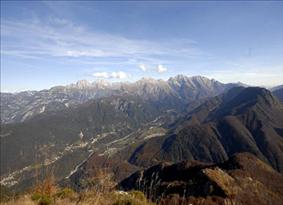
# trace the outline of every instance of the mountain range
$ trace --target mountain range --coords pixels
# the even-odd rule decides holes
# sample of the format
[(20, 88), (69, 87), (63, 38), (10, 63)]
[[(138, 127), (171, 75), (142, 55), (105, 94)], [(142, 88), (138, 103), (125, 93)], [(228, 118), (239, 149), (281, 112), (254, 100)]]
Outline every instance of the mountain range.
[(162, 80), (157, 80), (149, 78), (145, 78), (133, 83), (112, 83), (100, 80), (92, 83), (85, 80), (78, 81), (77, 83), (64, 86), (56, 86), (48, 90), (34, 91), (28, 91), (17, 93), (1, 93), (1, 123), (7, 123), (22, 122), (33, 117), (34, 116), (43, 112), (56, 111), (73, 106), (79, 105), (92, 99), (98, 99), (104, 97), (123, 95), (133, 95), (141, 97), (146, 100), (150, 100), (155, 102), (159, 102), (168, 98), (171, 97), (189, 102), (195, 100), (216, 95), (238, 84), (225, 84), (199, 76), (189, 77), (181, 75), (176, 76), (171, 78), (166, 81)]

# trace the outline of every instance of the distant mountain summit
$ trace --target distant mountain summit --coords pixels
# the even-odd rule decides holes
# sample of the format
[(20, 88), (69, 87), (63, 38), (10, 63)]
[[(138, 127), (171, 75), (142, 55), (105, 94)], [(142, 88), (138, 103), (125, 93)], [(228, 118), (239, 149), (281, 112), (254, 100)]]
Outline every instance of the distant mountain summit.
[(283, 101), (283, 85), (278, 86), (274, 87), (271, 89), (271, 90), (274, 95), (279, 99), (282, 101)]
[(111, 83), (105, 80), (97, 80), (93, 82), (91, 82), (87, 80), (80, 80), (76, 82), (76, 83), (65, 86), (61, 86), (63, 87), (72, 89), (70, 88), (73, 88), (82, 90), (85, 89), (102, 88), (110, 87)]
[(171, 78), (168, 80), (168, 84), (183, 98), (187, 100), (191, 100), (200, 99), (202, 98), (214, 96), (219, 94), (225, 90), (226, 90), (228, 86), (212, 79), (212, 80), (209, 79), (205, 77), (200, 76), (188, 77), (182, 75), (178, 75), (175, 77)]
[(76, 88), (81, 89), (87, 88), (91, 86), (92, 85), (89, 81), (85, 80), (82, 80), (78, 81), (75, 85)]
[(275, 91), (283, 88), (283, 85), (277, 85), (279, 86), (272, 87), (270, 90), (273, 92)]

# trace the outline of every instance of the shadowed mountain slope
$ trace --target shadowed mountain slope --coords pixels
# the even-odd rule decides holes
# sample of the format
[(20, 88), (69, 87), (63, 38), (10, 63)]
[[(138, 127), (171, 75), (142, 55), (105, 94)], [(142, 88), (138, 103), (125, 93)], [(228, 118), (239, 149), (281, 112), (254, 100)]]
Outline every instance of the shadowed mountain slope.
[(255, 154), (256, 156), (272, 165), (276, 170), (283, 171), (283, 110), (282, 103), (267, 90), (262, 88), (251, 87), (249, 88), (233, 88), (226, 94), (210, 99), (190, 113), (184, 118), (176, 123), (174, 128), (165, 136), (154, 138), (140, 145), (132, 154), (129, 158), (129, 162), (136, 165), (146, 167), (161, 161), (197, 160), (211, 162), (219, 162), (238, 152), (249, 152)]
[(121, 189), (128, 190), (141, 190), (146, 193), (148, 197), (161, 200), (160, 204), (168, 205), (173, 203), (182, 204), (243, 204), (247, 205), (258, 204), (283, 204), (283, 176), (274, 170), (262, 161), (258, 159), (253, 155), (248, 153), (242, 153), (233, 156), (223, 163), (215, 164), (207, 164), (194, 161), (183, 161), (176, 164), (162, 163), (141, 171), (136, 172), (124, 180), (119, 185)]

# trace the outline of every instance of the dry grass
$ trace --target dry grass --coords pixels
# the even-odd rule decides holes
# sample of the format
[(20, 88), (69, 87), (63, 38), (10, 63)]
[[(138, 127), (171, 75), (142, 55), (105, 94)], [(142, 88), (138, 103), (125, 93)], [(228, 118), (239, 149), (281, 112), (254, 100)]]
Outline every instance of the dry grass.
[(41, 183), (37, 183), (29, 194), (22, 195), (16, 198), (13, 198), (6, 202), (2, 202), (1, 205), (67, 205), (156, 205), (153, 203), (148, 201), (143, 193), (138, 191), (127, 192), (123, 192), (115, 190), (114, 188), (116, 184), (113, 180), (112, 174), (111, 176), (107, 171), (103, 169), (98, 172), (96, 176), (91, 178), (86, 181), (88, 188), (83, 192), (78, 193), (69, 188), (61, 188), (56, 186), (54, 178), (55, 177), (49, 176)]
[[(122, 192), (112, 191), (112, 192), (101, 194), (103, 193), (86, 192), (82, 194), (77, 194), (77, 193), (71, 198), (67, 197), (62, 199), (58, 198), (52, 198), (51, 202), (46, 204), (55, 205), (156, 205), (153, 203), (148, 201), (144, 195), (142, 194), (144, 193), (133, 191), (135, 192)], [(45, 201), (44, 203), (41, 202), (33, 200), (32, 199), (32, 195), (28, 194), (15, 199), (11, 199), (10, 201), (1, 203), (1, 204), (6, 205), (45, 205)]]

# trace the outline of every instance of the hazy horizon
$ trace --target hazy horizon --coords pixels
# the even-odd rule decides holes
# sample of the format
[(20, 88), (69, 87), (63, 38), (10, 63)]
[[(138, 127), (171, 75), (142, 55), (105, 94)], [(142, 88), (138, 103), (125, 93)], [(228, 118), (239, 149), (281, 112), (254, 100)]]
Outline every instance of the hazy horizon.
[(195, 2), (191, 1), (171, 2), (166, 1), (148, 2), (82, 2), (26, 1), (22, 2), (10, 1), (1, 1), (1, 92), (17, 92), (27, 90), (40, 90), (59, 85), (67, 85), (83, 79), (91, 81), (98, 79), (107, 79), (111, 81), (135, 81), (143, 77), (149, 77), (166, 80), (171, 77), (181, 74), (190, 76), (201, 75), (225, 83), (240, 82), (255, 86), (271, 87), (283, 84), (283, 2), (266, 2), (262, 1), (242, 2)]

